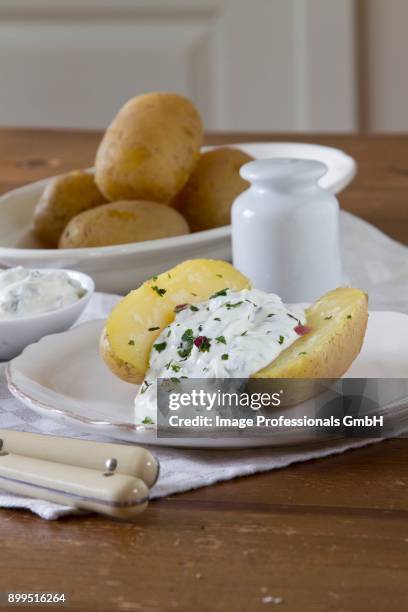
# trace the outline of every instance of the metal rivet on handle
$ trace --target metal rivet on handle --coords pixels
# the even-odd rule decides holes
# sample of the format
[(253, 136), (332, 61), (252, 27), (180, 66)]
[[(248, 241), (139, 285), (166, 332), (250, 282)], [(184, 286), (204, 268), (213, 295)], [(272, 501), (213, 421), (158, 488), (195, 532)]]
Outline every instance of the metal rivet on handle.
[(108, 459), (105, 463), (106, 472), (103, 475), (107, 477), (109, 476), (113, 476), (117, 468), (118, 464), (118, 463), (117, 459), (112, 457)]

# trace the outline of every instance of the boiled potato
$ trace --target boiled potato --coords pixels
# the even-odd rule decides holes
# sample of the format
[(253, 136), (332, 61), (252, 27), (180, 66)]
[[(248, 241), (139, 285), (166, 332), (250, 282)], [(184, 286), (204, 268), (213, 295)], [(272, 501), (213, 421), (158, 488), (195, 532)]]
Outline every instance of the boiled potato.
[[(151, 348), (158, 335), (174, 318), (174, 309), (177, 304), (203, 302), (212, 294), (225, 287), (238, 291), (250, 287), (249, 281), (226, 262), (210, 260), (195, 260), (185, 262), (173, 269), (145, 283), (122, 300), (113, 310), (107, 321), (101, 340), (101, 352), (105, 361), (115, 374), (128, 382), (141, 383), (147, 370)], [(339, 288), (325, 295), (307, 309), (306, 314), (308, 332), (277, 357), (271, 364), (254, 374), (252, 378), (281, 378), (330, 379), (339, 377), (346, 372), (360, 351), (364, 337), (367, 323), (367, 295), (360, 290), (351, 288)], [(306, 389), (306, 394), (310, 397), (310, 390)]]
[(108, 128), (100, 144), (96, 155), (95, 166), (96, 183), (103, 194), (110, 200), (134, 199), (169, 203), (172, 199), (184, 186), (198, 161), (202, 137), (202, 124), (200, 116), (193, 104), (183, 96), (172, 93), (150, 93), (133, 98), (125, 104)]
[(40, 240), (51, 247), (57, 247), (61, 234), (70, 220), (81, 212), (94, 208), (107, 202), (106, 198), (102, 195), (95, 183), (93, 175), (80, 169), (56, 177), (50, 180), (45, 189), (34, 211), (34, 224), (33, 231)]
[(258, 372), (253, 376), (259, 378), (299, 378), (310, 379), (339, 378), (348, 370), (351, 364), (360, 352), (364, 338), (368, 319), (367, 296), (363, 291), (353, 288), (339, 288), (326, 294), (311, 305), (306, 311), (307, 325), (311, 330), (284, 351), (270, 364)]
[(73, 218), (66, 227), (59, 242), (59, 248), (99, 247), (144, 241), (185, 234), (189, 233), (189, 228), (187, 223), (180, 213), (165, 205), (153, 202), (143, 201), (119, 201), (121, 202), (110, 203), (82, 213)]
[(242, 165), (252, 160), (252, 157), (237, 149), (224, 147), (212, 150), (203, 154), (185, 187), (175, 199), (176, 206), (186, 218), (192, 231), (200, 231), (230, 224), (230, 212), (232, 204), (237, 196), (243, 191), (249, 187), (249, 183), (240, 177), (239, 170)]
[(237, 291), (250, 287), (248, 280), (229, 263), (222, 261), (199, 259), (186, 261), (167, 272), (145, 282), (142, 286), (128, 294), (112, 311), (107, 321), (101, 340), (101, 354), (111, 370), (122, 379), (134, 383), (141, 383), (148, 367), (151, 348), (158, 335), (175, 317), (175, 306), (186, 303), (195, 303), (206, 300), (217, 291), (227, 288)]

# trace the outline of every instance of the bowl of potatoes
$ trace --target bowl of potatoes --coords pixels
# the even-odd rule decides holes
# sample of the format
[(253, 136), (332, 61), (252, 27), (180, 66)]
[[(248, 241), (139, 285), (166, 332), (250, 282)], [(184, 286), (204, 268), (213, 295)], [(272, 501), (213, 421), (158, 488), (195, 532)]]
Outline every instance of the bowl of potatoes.
[(227, 260), (231, 257), (230, 234), (230, 211), (233, 201), (249, 184), (240, 177), (240, 166), (254, 159), (280, 157), (317, 159), (327, 164), (328, 172), (321, 180), (321, 185), (336, 194), (351, 181), (357, 169), (353, 159), (338, 149), (311, 144), (270, 142), (244, 143), (214, 147), (202, 147), (203, 129), (201, 117), (191, 101), (176, 93), (148, 93), (129, 100), (118, 113), (107, 129), (96, 152), (94, 168), (81, 169), (30, 184), (0, 196), (0, 266), (55, 267), (75, 269), (93, 277), (98, 291), (125, 293), (155, 274), (187, 259), (207, 257)]

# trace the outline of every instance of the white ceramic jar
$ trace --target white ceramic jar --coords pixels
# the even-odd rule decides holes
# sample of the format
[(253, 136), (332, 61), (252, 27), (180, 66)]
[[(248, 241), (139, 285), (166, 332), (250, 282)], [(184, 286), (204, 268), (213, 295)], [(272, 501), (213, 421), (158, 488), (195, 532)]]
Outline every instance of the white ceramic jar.
[(242, 177), (251, 183), (251, 187), (237, 197), (232, 207), (232, 244), (234, 265), (251, 280), (255, 288), (279, 294), (284, 301), (291, 303), (300, 302), (311, 302), (326, 292), (341, 285), (341, 258), (339, 236), (339, 208), (337, 199), (319, 186), (318, 181), (327, 171), (325, 164), (313, 160), (291, 159), (262, 159), (245, 164), (240, 171)]

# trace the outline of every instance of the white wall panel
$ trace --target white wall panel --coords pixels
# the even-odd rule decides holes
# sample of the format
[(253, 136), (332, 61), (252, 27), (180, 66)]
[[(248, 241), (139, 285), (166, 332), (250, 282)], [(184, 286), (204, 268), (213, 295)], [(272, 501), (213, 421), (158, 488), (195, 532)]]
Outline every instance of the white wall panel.
[(364, 3), (364, 11), (362, 17), (362, 26), (364, 30), (363, 65), (364, 92), (363, 109), (365, 127), (371, 131), (408, 131), (408, 37), (407, 33), (408, 21), (408, 0), (369, 0)]
[(355, 127), (356, 107), (353, 55), (353, 36), (350, 24), (353, 0), (176, 0), (119, 0), (112, 2), (98, 0), (0, 0), (0, 124), (29, 126), (104, 127), (126, 99), (144, 91), (165, 90), (177, 91), (192, 98), (202, 111), (207, 129), (238, 130), (350, 130)]

